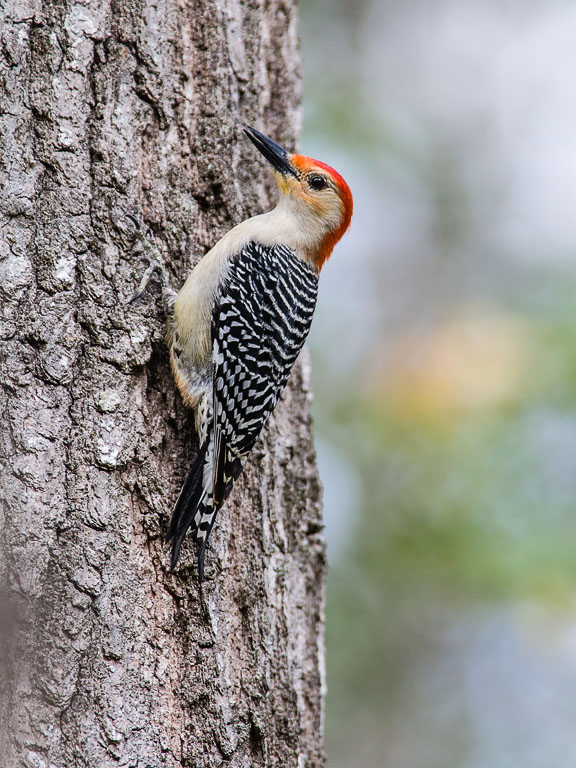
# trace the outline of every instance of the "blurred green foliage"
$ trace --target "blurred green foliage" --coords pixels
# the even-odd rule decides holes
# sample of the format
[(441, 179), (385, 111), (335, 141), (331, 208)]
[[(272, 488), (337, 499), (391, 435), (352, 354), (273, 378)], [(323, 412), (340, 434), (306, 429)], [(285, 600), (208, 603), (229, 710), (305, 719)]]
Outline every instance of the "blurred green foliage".
[[(457, 392), (455, 403), (439, 397), (422, 408), (419, 389), (412, 399), (409, 381), (399, 393), (385, 386), (389, 371), (367, 382), (322, 380), (322, 353), (315, 354), (316, 430), (355, 469), (361, 491), (350, 517), (344, 554), (330, 563), (327, 609), (327, 730), (329, 751), (340, 758), (331, 764), (348, 765), (358, 741), (357, 724), (369, 714), (370, 727), (361, 736), (377, 750), (369, 765), (397, 765), (383, 759), (378, 739), (390, 740), (381, 724), (394, 721), (404, 709), (401, 700), (417, 666), (436, 652), (435, 638), (473, 612), (483, 613), (496, 604), (538, 602), (570, 615), (576, 590), (576, 517), (573, 510), (576, 491), (576, 326), (573, 315), (576, 286), (555, 285), (553, 305), (540, 312), (516, 310), (515, 323), (523, 329), (516, 342), (524, 345), (521, 364), (504, 398), (464, 407)], [(439, 760), (451, 760), (466, 731), (454, 712), (451, 735)], [(370, 375), (371, 360), (368, 353), (360, 369)], [(428, 371), (419, 368), (417, 376), (427, 382)]]
[[(330, 551), (327, 609), (327, 743), (330, 768), (358, 765), (387, 768), (474, 768), (575, 766), (576, 756), (568, 726), (574, 695), (558, 682), (576, 675), (557, 652), (572, 631), (576, 585), (576, 277), (571, 263), (552, 252), (521, 262), (522, 246), (496, 234), (490, 217), (506, 191), (497, 156), (475, 177), (469, 161), (482, 142), (484, 119), (463, 120), (457, 130), (421, 119), (427, 136), (404, 134), (396, 113), (406, 107), (379, 103), (368, 87), (363, 35), (372, 26), (385, 49), (398, 15), (413, 13), (416, 27), (425, 4), (411, 3), (401, 11), (388, 2), (380, 29), (368, 18), (376, 3), (310, 0), (301, 3), (305, 88), (305, 128), (302, 148), (335, 149), (358, 169), (354, 227), (334, 257), (347, 265), (333, 265), (332, 301), (312, 334), (316, 432), (355, 474), (357, 493), (343, 520), (333, 519), (326, 508), (329, 541), (331, 525), (345, 529), (342, 551)], [(425, 202), (426, 213), (396, 261), (383, 259), (382, 236), (391, 185), (404, 197), (413, 189), (416, 207)], [(353, 229), (378, 188), (384, 189), (368, 234)], [(346, 305), (353, 287), (351, 273), (366, 269), (372, 293)], [(496, 691), (469, 682), (484, 668)], [(525, 608), (541, 605), (538, 621), (525, 621)], [(547, 743), (544, 717), (554, 718), (555, 736)], [(361, 322), (372, 309), (378, 322)], [(400, 307), (386, 316), (379, 305)], [(513, 681), (498, 690), (499, 676)], [(532, 697), (543, 709), (528, 707)], [(354, 347), (351, 357), (339, 351)], [(435, 9), (451, 5), (437, 0)]]

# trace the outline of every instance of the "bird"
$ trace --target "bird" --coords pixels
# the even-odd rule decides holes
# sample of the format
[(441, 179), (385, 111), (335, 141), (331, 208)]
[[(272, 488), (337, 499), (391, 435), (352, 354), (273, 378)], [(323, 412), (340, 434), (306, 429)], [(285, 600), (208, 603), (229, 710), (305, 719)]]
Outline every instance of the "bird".
[[(323, 162), (288, 151), (259, 130), (244, 125), (243, 132), (270, 165), (278, 187), (278, 202), (273, 210), (252, 217), (234, 226), (198, 261), (178, 293), (173, 290), (158, 251), (148, 244), (152, 260), (130, 302), (140, 297), (155, 269), (160, 272), (168, 325), (167, 337), (173, 376), (186, 406), (194, 409), (199, 448), (174, 506), (166, 540), (172, 544), (170, 570), (176, 569), (185, 535), (190, 530), (197, 547), (198, 573), (200, 584), (204, 579), (205, 548), (217, 514), (228, 497), (246, 459), (276, 405), (310, 329), (316, 303), (320, 271), (337, 243), (350, 226), (353, 210), (353, 196), (347, 183), (337, 171)], [(136, 220), (132, 217), (141, 240), (146, 241)]]

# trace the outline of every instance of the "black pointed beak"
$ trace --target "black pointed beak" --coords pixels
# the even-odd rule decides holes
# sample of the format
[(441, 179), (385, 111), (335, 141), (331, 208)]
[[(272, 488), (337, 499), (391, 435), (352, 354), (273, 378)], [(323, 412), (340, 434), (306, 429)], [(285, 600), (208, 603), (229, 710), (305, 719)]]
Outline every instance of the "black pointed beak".
[(290, 155), (284, 148), (259, 131), (249, 126), (244, 126), (244, 132), (262, 155), (265, 157), (278, 172), (284, 175), (292, 175), (299, 179), (299, 174), (290, 161)]

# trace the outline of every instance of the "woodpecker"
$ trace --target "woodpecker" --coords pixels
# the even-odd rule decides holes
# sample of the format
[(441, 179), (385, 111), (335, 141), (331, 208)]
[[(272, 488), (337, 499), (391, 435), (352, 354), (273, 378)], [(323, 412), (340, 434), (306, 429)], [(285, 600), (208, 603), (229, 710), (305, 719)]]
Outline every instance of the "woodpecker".
[[(200, 446), (174, 508), (167, 537), (172, 543), (171, 569), (176, 567), (184, 537), (189, 529), (197, 546), (199, 581), (203, 581), (205, 548), (217, 513), (230, 493), (245, 460), (276, 405), (310, 329), (317, 296), (319, 271), (350, 224), (353, 207), (352, 193), (343, 178), (330, 166), (305, 156), (290, 153), (260, 131), (246, 126), (243, 132), (271, 165), (279, 191), (279, 202), (273, 210), (241, 222), (220, 239), (192, 271), (177, 295), (170, 287), (167, 274), (156, 251), (131, 302), (142, 294), (154, 269), (160, 270), (168, 322), (168, 339), (172, 372), (185, 404), (195, 410), (195, 423)], [(141, 241), (147, 242), (135, 221)]]

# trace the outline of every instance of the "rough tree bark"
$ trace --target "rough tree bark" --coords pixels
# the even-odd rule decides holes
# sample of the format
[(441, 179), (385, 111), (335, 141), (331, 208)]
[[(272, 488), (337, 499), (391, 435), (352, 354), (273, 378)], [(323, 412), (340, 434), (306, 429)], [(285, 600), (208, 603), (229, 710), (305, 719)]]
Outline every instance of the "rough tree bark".
[(318, 483), (308, 410), (307, 363), (298, 365), (285, 395), (218, 521), (207, 556), (207, 582), (199, 588), (190, 543), (176, 572), (171, 575), (163, 539), (171, 509), (195, 448), (191, 416), (181, 404), (169, 372), (158, 290), (131, 307), (124, 306), (146, 265), (134, 250), (126, 211), (138, 215), (153, 230), (177, 286), (195, 262), (231, 224), (270, 206), (273, 193), (263, 162), (240, 133), (243, 119), (294, 147), (300, 89), (294, 0), (6, 0), (1, 10), (0, 293), (2, 313), (0, 485), (2, 520), (0, 576), (2, 593), (0, 751), (2, 765), (35, 768), (131, 766), (319, 766), (323, 763), (321, 697), (323, 544)]

